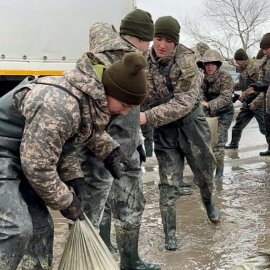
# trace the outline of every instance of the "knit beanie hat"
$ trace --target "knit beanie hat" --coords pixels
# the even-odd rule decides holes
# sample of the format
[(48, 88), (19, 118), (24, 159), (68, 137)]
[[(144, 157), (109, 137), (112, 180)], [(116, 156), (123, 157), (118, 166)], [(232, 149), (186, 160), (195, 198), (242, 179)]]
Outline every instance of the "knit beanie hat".
[(270, 48), (270, 33), (266, 33), (263, 37), (260, 43), (260, 47), (261, 49), (265, 49)]
[(155, 23), (155, 32), (154, 36), (157, 37), (165, 38), (174, 41), (177, 45), (179, 42), (179, 40), (180, 26), (177, 20), (171, 16), (162, 16), (157, 19)]
[(147, 93), (146, 86), (146, 77), (144, 69), (146, 65), (146, 61), (143, 55), (135, 52), (131, 52), (126, 54), (121, 60), (113, 64), (108, 68), (104, 70), (102, 80), (106, 94), (116, 99), (121, 102), (131, 105), (139, 105), (143, 102), (146, 97)]
[(246, 52), (245, 53), (244, 49), (241, 48), (237, 50), (234, 55), (234, 60), (248, 60), (248, 56)]
[(154, 30), (154, 26), (152, 18), (150, 13), (147, 12), (140, 9), (136, 9), (134, 10), (129, 13), (122, 19), (120, 27), (120, 35), (127, 35), (134, 36), (144, 41), (151, 41), (153, 40)]
[(262, 49), (260, 49), (257, 54), (256, 57), (256, 59), (262, 59), (264, 57), (264, 53), (263, 53)]

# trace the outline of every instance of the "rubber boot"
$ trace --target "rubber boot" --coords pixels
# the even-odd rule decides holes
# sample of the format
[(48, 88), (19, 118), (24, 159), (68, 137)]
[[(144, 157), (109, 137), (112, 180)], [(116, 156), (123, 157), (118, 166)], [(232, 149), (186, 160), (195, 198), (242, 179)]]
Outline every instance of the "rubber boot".
[(224, 160), (223, 158), (221, 159), (217, 159), (217, 164), (216, 168), (215, 177), (216, 180), (220, 180), (223, 176), (224, 170)]
[(268, 150), (267, 150), (263, 152), (258, 153), (261, 155), (259, 156), (270, 156), (270, 146), (268, 146)]
[(118, 251), (117, 247), (112, 244), (110, 235), (111, 233), (111, 218), (107, 218), (109, 219), (102, 219), (102, 220), (99, 227), (100, 233), (99, 233), (102, 239), (112, 254), (117, 254), (118, 252)]
[(120, 255), (120, 269), (123, 270), (161, 270), (160, 266), (159, 265), (147, 263), (141, 260), (138, 254), (138, 244), (140, 227), (134, 228), (129, 230), (117, 226), (115, 227), (116, 231), (116, 238), (119, 251)]
[(232, 137), (231, 141), (229, 145), (225, 146), (225, 149), (238, 149), (238, 145), (241, 137), (241, 133), (243, 132), (240, 131), (232, 130)]
[(175, 206), (170, 206), (172, 207), (161, 207), (160, 209), (163, 226), (164, 230), (165, 238), (165, 249), (170, 251), (174, 251), (177, 250), (177, 246), (176, 229), (176, 211)]
[(219, 223), (220, 221), (220, 214), (218, 208), (215, 207), (214, 204), (211, 199), (206, 198), (202, 197), (202, 201), (206, 209), (207, 213), (207, 215), (209, 219), (212, 223)]

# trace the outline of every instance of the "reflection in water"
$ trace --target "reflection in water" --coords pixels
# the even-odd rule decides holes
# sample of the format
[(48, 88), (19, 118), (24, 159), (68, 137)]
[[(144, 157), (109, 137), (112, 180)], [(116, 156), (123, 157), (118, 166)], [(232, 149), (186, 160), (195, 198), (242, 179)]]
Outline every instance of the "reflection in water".
[[(192, 195), (180, 197), (177, 202), (177, 234), (179, 249), (173, 252), (165, 251), (164, 246), (164, 236), (159, 207), (158, 174), (158, 166), (152, 161), (144, 165), (146, 173), (144, 175), (144, 189), (146, 200), (146, 206), (142, 221), (139, 249), (143, 260), (159, 263), (163, 270), (228, 270), (238, 262), (262, 248), (270, 247), (270, 181), (269, 176), (270, 164), (266, 164), (264, 160), (259, 160), (257, 156), (256, 159), (248, 159), (238, 163), (238, 159), (227, 158), (223, 180), (215, 183), (215, 200), (221, 211), (221, 223), (217, 225), (212, 224), (207, 217), (201, 201), (198, 187), (193, 183), (192, 190)], [(66, 220), (54, 212), (56, 226), (54, 270), (57, 269), (67, 231), (67, 225)], [(190, 171), (187, 179), (193, 181)], [(113, 240), (115, 243), (115, 236), (113, 231)]]

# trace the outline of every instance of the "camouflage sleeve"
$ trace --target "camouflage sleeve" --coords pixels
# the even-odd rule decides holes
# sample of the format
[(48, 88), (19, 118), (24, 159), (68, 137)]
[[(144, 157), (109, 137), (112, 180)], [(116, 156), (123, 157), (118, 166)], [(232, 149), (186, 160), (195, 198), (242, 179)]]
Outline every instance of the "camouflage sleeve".
[(230, 105), (232, 102), (233, 85), (234, 85), (232, 77), (228, 74), (229, 75), (225, 75), (220, 78), (220, 83), (219, 81), (220, 87), (220, 93), (218, 97), (208, 102), (210, 111), (212, 115), (215, 115), (217, 112), (219, 110)]
[(147, 120), (147, 122), (150, 126), (155, 127), (161, 126), (177, 120), (183, 117), (189, 113), (193, 108), (197, 101), (200, 94), (200, 88), (202, 81), (202, 77), (197, 67), (193, 69), (189, 76), (185, 76), (185, 77), (181, 75), (175, 87), (174, 96), (167, 102), (159, 105), (145, 112)]
[(22, 105), (21, 111), (25, 117), (26, 121), (20, 149), (22, 168), (28, 180), (38, 194), (44, 201), (47, 205), (53, 209), (60, 210), (69, 206), (73, 199), (73, 195), (65, 184), (61, 180), (57, 171), (57, 165), (62, 149), (63, 145), (68, 138), (72, 136), (79, 126), (79, 117), (76, 117), (80, 112), (76, 101), (69, 95), (65, 96), (56, 94), (60, 91), (46, 91), (41, 92), (31, 91), (26, 96)]
[(252, 102), (253, 106), (257, 109), (258, 108), (263, 108), (264, 100), (264, 93), (260, 93)]
[(58, 171), (60, 179), (65, 182), (76, 178), (80, 178), (84, 176), (80, 166), (79, 160), (77, 154), (77, 152), (73, 152), (68, 156), (64, 158), (61, 164), (58, 168)]
[(95, 153), (95, 155), (103, 159), (104, 160), (113, 150), (119, 146), (119, 144), (105, 131), (101, 133), (95, 133), (93, 138), (91, 140), (87, 145), (87, 146), (91, 151)]
[(254, 82), (257, 82), (259, 78), (259, 66), (258, 66), (254, 64), (253, 64), (249, 75), (251, 80)]

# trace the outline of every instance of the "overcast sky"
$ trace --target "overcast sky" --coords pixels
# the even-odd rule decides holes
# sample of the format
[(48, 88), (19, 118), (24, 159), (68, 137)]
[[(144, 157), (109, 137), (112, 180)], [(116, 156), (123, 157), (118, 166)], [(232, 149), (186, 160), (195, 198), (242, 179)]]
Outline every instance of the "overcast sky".
[(137, 7), (145, 10), (150, 12), (152, 15), (154, 20), (161, 16), (170, 15), (180, 20), (183, 17), (190, 16), (195, 17), (203, 6), (203, 0), (136, 0), (137, 6)]
[[(195, 18), (199, 16), (203, 13), (204, 7), (204, 0), (136, 0), (137, 7), (145, 10), (151, 13), (154, 21), (161, 16), (170, 15), (176, 18), (179, 22), (182, 27), (181, 23), (185, 17)], [(190, 44), (187, 39), (183, 33), (183, 26), (180, 35), (180, 42), (187, 46), (193, 47), (195, 44)], [(270, 23), (265, 25), (265, 33), (270, 32)]]
[[(145, 10), (151, 13), (154, 21), (161, 16), (165, 16), (170, 15), (176, 18), (179, 22), (182, 28), (181, 22), (185, 17), (189, 17), (194, 18), (200, 15), (200, 11), (203, 7), (203, 0), (136, 0), (137, 9), (138, 8)], [(180, 42), (188, 46), (193, 46), (193, 44), (189, 44), (184, 35), (180, 32)]]

